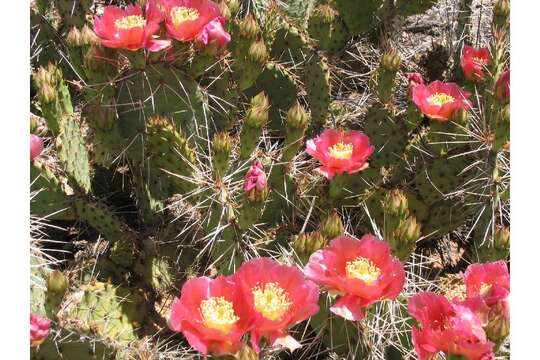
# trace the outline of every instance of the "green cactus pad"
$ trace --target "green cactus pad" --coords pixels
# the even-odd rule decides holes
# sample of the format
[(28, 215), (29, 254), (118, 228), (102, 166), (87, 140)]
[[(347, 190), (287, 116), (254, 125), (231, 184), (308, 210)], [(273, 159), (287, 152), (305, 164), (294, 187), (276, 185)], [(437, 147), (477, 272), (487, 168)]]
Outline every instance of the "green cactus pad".
[(147, 312), (144, 296), (140, 290), (119, 287), (98, 281), (88, 285), (82, 286), (78, 291), (74, 292), (65, 300), (64, 305), (58, 316), (60, 322), (64, 324), (64, 328), (66, 329), (93, 335), (121, 343), (126, 343), (137, 338), (136, 331), (143, 325)]
[(70, 332), (63, 330), (53, 338), (49, 337), (45, 342), (38, 347), (31, 349), (31, 360), (56, 360), (60, 359), (95, 360), (114, 360), (116, 357), (116, 351), (102, 342), (98, 341), (92, 337)]
[(367, 32), (371, 29), (376, 18), (376, 12), (382, 3), (382, 0), (363, 0), (360, 7), (356, 0), (334, 0), (335, 7), (336, 7), (352, 35), (355, 35)]
[(462, 203), (446, 200), (441, 200), (429, 208), (429, 216), (425, 223), (422, 233), (428, 238), (439, 238), (453, 231), (465, 223), (468, 217), (474, 214), (478, 207), (474, 205), (466, 205)]
[(308, 102), (311, 110), (312, 124), (314, 128), (319, 128), (323, 126), (329, 112), (331, 89), (330, 75), (327, 58), (321, 54), (312, 53), (308, 58), (304, 67), (303, 79), (307, 94)]
[(83, 136), (82, 136), (80, 123), (72, 116), (66, 116), (60, 122), (60, 133), (58, 139), (57, 146), (59, 149), (58, 154), (60, 159), (63, 163), (67, 173), (84, 192), (90, 191), (91, 183), (89, 159)]
[(463, 158), (458, 157), (450, 159), (446, 158), (441, 158), (434, 161), (417, 175), (415, 179), (415, 184), (421, 197), (426, 203), (431, 204), (441, 199), (447, 195), (459, 189), (459, 186), (463, 184), (466, 178), (465, 174), (461, 174), (467, 165)]
[(278, 59), (289, 67), (294, 68), (303, 62), (306, 57), (309, 53), (310, 47), (308, 43), (309, 40), (302, 30), (288, 23), (282, 23), (280, 27), (276, 31), (274, 35), (274, 41), (272, 45), (270, 54), (274, 59)]
[(404, 153), (407, 142), (407, 134), (406, 130), (402, 128), (401, 124), (397, 122), (390, 112), (381, 106), (376, 105), (371, 107), (366, 115), (366, 119), (364, 131), (369, 136), (371, 144), (376, 148), (370, 159), (370, 164), (374, 167), (388, 166), (400, 160)]
[(349, 35), (346, 27), (338, 12), (329, 5), (318, 5), (312, 12), (309, 18), (308, 31), (310, 36), (316, 41), (319, 48), (332, 54), (335, 54), (341, 51), (345, 46), (348, 40)]
[(74, 201), (64, 191), (60, 181), (48, 166), (38, 161), (31, 163), (30, 173), (31, 171), (31, 190), (33, 194), (31, 197), (31, 214), (35, 216), (46, 217), (49, 219), (66, 220), (70, 220), (75, 218), (72, 206)]

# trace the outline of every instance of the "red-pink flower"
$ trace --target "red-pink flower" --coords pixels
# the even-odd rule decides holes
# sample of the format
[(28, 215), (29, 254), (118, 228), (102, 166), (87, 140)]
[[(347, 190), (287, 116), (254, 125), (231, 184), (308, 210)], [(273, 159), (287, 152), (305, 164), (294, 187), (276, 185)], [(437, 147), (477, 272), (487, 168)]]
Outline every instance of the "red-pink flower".
[(510, 96), (510, 70), (508, 69), (503, 72), (499, 78), (496, 83), (496, 94), (499, 99), (505, 101), (509, 100)]
[(31, 161), (35, 158), (40, 155), (44, 148), (44, 144), (42, 139), (34, 134), (30, 134), (30, 159)]
[(234, 276), (241, 288), (251, 313), (251, 343), (256, 352), (260, 351), (259, 342), (263, 337), (269, 340), (273, 346), (283, 346), (288, 348), (292, 351), (301, 346), (296, 340), (287, 334), (287, 329), (317, 313), (319, 309), (318, 302), (319, 293), (316, 285), (312, 282), (305, 279), (302, 272), (295, 267), (282, 265), (269, 258), (257, 258), (242, 265)]
[(248, 329), (247, 309), (240, 290), (233, 278), (220, 276), (215, 279), (211, 279), (207, 277), (200, 277), (189, 280), (183, 285), (180, 298), (175, 298), (169, 321), (169, 325), (172, 330), (183, 333), (190, 345), (205, 355), (209, 353), (216, 355), (235, 354), (242, 345), (241, 338)]
[(428, 292), (416, 294), (409, 299), (408, 312), (419, 322), (420, 327), (412, 327), (412, 338), (419, 360), (430, 359), (438, 353), (441, 352), (464, 356), (467, 360), (483, 360), (494, 359), (493, 348), (493, 343), (488, 340), (482, 326), (482, 321), (471, 309), (457, 302), (450, 302), (443, 296)]
[(162, 14), (154, 1), (148, 1), (144, 13), (140, 5), (129, 5), (125, 9), (115, 6), (105, 6), (102, 16), (96, 16), (94, 20), (94, 30), (103, 45), (112, 48), (119, 48), (134, 51), (145, 48), (152, 52), (159, 51), (170, 46), (170, 40), (158, 40), (153, 37), (159, 31), (162, 18)]
[(44, 342), (48, 335), (50, 330), (51, 320), (47, 319), (36, 314), (30, 313), (30, 336), (31, 346), (35, 346), (39, 345)]
[(481, 81), (485, 78), (484, 72), (484, 68), (489, 64), (490, 60), (490, 54), (488, 48), (475, 48), (471, 46), (465, 45), (463, 51), (460, 64), (464, 74), (467, 79), (473, 81)]
[(455, 111), (461, 109), (470, 109), (471, 105), (467, 99), (470, 97), (470, 93), (462, 89), (456, 83), (446, 83), (439, 81), (435, 81), (427, 85), (420, 84), (412, 88), (412, 100), (424, 115), (430, 118), (444, 122), (449, 120)]
[(245, 176), (244, 187), (244, 191), (248, 192), (255, 188), (257, 191), (261, 192), (265, 190), (267, 186), (267, 180), (266, 175), (264, 171), (264, 167), (261, 161), (257, 160), (253, 162), (253, 163), (248, 171)]
[(495, 261), (497, 262), (470, 264), (466, 270), (464, 276), (464, 282), (466, 286), (467, 296), (469, 298), (473, 298), (479, 296), (483, 298), (489, 307), (499, 301), (504, 299), (508, 296), (510, 288), (510, 278), (506, 263), (503, 261)]
[(205, 46), (213, 42), (218, 47), (223, 47), (231, 40), (230, 36), (224, 29), (225, 20), (221, 15), (219, 6), (211, 0), (164, 0), (166, 15), (165, 19), (167, 30), (170, 36), (180, 41), (195, 41)]
[(329, 179), (333, 178), (335, 174), (339, 174), (346, 173), (351, 174), (365, 169), (368, 165), (367, 161), (375, 149), (370, 143), (368, 136), (361, 132), (357, 131), (348, 131), (346, 132), (333, 129), (326, 129), (317, 138), (308, 140), (306, 144), (306, 152), (318, 160), (323, 165), (316, 170)]
[(364, 308), (380, 300), (387, 299), (395, 299), (402, 290), (405, 280), (405, 274), (402, 263), (390, 254), (390, 248), (388, 244), (372, 235), (364, 235), (360, 240), (346, 236), (337, 237), (326, 247), (312, 254), (304, 270), (306, 277), (325, 287), (331, 292), (342, 295), (330, 309), (334, 313), (350, 321), (361, 320), (364, 316)]

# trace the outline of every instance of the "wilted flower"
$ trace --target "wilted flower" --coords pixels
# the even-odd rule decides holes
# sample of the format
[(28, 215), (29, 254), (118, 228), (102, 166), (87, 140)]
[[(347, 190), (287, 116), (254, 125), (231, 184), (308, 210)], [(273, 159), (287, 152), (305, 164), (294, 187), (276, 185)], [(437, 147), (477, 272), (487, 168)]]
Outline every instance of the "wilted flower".
[(40, 155), (44, 148), (44, 144), (42, 139), (40, 137), (33, 134), (30, 134), (30, 159), (31, 161), (35, 158)]
[(332, 312), (349, 320), (361, 320), (364, 316), (364, 308), (377, 301), (385, 299), (395, 299), (402, 290), (405, 280), (405, 274), (402, 263), (391, 255), (389, 245), (384, 241), (378, 239), (372, 235), (364, 235), (360, 240), (346, 236), (340, 236), (331, 241), (329, 246), (312, 254), (304, 271), (306, 277), (327, 288), (330, 292), (337, 293), (341, 296), (331, 308)]
[(323, 165), (316, 170), (329, 179), (331, 179), (337, 174), (347, 173), (351, 174), (365, 169), (368, 165), (367, 161), (375, 149), (370, 143), (368, 136), (361, 132), (357, 131), (348, 131), (346, 132), (333, 129), (327, 129), (320, 135), (314, 139), (308, 140), (306, 144), (306, 152), (318, 160)]
[(144, 15), (140, 5), (129, 5), (125, 9), (115, 6), (105, 6), (103, 15), (95, 17), (94, 22), (94, 30), (100, 41), (104, 46), (112, 48), (119, 48), (134, 51), (145, 48), (153, 52), (159, 51), (170, 46), (170, 41), (154, 39), (154, 36), (159, 30), (162, 17), (162, 13), (157, 7), (154, 1), (148, 1), (145, 7)]
[(504, 101), (508, 101), (510, 97), (510, 70), (508, 69), (503, 72), (499, 78), (496, 83), (496, 93), (497, 97), (500, 100)]
[(493, 343), (488, 340), (482, 326), (482, 321), (471, 309), (457, 302), (451, 302), (442, 295), (427, 292), (416, 294), (409, 299), (408, 312), (419, 322), (420, 327), (412, 327), (412, 340), (419, 359), (424, 360), (430, 359), (441, 351), (448, 354), (461, 355), (470, 360), (480, 360), (493, 359)]
[(50, 330), (51, 320), (47, 319), (36, 314), (30, 313), (30, 336), (31, 346), (35, 346), (39, 345), (44, 342), (48, 335)]
[(220, 276), (215, 279), (211, 279), (207, 277), (200, 277), (189, 280), (183, 285), (180, 298), (175, 298), (172, 307), (169, 323), (170, 328), (175, 331), (180, 332), (185, 336), (190, 345), (205, 355), (209, 353), (216, 355), (234, 354), (242, 347), (241, 339), (247, 330), (249, 325), (246, 310), (247, 309), (240, 290), (233, 278)]
[(435, 81), (427, 85), (420, 84), (412, 88), (412, 100), (424, 115), (430, 118), (444, 122), (449, 120), (457, 109), (470, 109), (471, 106), (468, 100), (470, 93), (462, 89), (456, 83), (446, 83), (439, 81)]
[(230, 36), (224, 29), (225, 19), (221, 15), (220, 10), (218, 5), (212, 1), (208, 0), (162, 0), (164, 6), (166, 26), (169, 35), (174, 38), (180, 41), (194, 41), (205, 46), (211, 43), (215, 43), (217, 47), (223, 47), (231, 40)]
[(301, 346), (298, 341), (287, 334), (287, 329), (317, 313), (319, 309), (318, 302), (319, 293), (316, 285), (312, 282), (305, 279), (301, 271), (295, 267), (282, 265), (269, 258), (257, 258), (242, 265), (234, 276), (237, 283), (241, 286), (244, 298), (250, 310), (251, 328), (251, 343), (256, 352), (260, 352), (259, 343), (264, 336), (274, 346), (283, 346), (288, 348), (292, 351)]
[(462, 69), (465, 76), (468, 80), (475, 81), (482, 81), (484, 78), (484, 68), (489, 64), (490, 60), (490, 54), (488, 48), (475, 48), (471, 46), (465, 45), (463, 51), (460, 63)]

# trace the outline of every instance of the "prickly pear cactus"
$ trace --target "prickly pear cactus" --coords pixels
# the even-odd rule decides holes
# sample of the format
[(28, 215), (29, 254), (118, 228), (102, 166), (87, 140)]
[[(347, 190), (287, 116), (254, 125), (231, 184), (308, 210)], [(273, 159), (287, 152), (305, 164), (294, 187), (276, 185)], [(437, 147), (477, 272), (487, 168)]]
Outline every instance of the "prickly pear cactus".
[[(31, 157), (30, 161), (31, 263), (31, 313), (48, 318), (32, 332), (32, 359), (167, 359), (204, 357), (246, 359), (300, 358), (311, 359), (414, 359), (428, 356), (456, 359), (463, 354), (461, 345), (420, 344), (411, 331), (427, 331), (429, 324), (416, 325), (413, 298), (429, 291), (433, 297), (462, 294), (470, 271), (464, 264), (482, 262), (505, 267), (509, 256), (509, 2), (497, 0), (492, 12), (473, 11), (431, 0), (400, 1), (364, 0), (294, 1), (185, 0), (103, 1), (84, 0), (38, 1), (31, 4)], [(486, 358), (508, 359), (508, 320), (502, 302), (489, 308), (489, 318), (479, 339)], [(419, 34), (406, 25), (417, 16), (437, 18), (448, 31)], [(423, 59), (436, 58), (440, 47), (447, 56), (436, 73)], [(445, 14), (449, 7), (472, 16), (459, 16), (457, 28)], [(462, 31), (474, 25), (480, 35)], [(466, 44), (481, 44), (482, 49), (469, 49)]]

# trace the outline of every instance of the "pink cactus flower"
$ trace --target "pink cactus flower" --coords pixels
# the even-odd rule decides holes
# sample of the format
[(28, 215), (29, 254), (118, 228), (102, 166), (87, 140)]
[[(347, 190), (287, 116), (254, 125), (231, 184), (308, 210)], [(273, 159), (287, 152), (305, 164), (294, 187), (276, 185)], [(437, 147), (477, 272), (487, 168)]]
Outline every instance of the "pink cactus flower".
[(498, 98), (503, 101), (508, 101), (510, 97), (510, 70), (508, 69), (503, 72), (499, 78), (496, 83), (496, 92), (497, 98)]
[(456, 302), (450, 302), (443, 296), (428, 292), (416, 294), (409, 299), (408, 311), (419, 323), (420, 327), (412, 327), (412, 340), (419, 360), (431, 359), (441, 352), (463, 356), (469, 360), (494, 360), (493, 348), (494, 344), (488, 340), (482, 326), (482, 321), (471, 309)]
[(497, 302), (504, 299), (508, 296), (510, 288), (510, 278), (506, 263), (503, 261), (495, 261), (497, 262), (470, 264), (466, 270), (464, 276), (464, 281), (466, 286), (467, 296), (469, 298), (480, 296), (485, 299), (487, 305), (492, 305)]
[(220, 276), (215, 279), (200, 277), (189, 280), (183, 285), (180, 298), (175, 298), (172, 307), (169, 323), (170, 328), (174, 331), (180, 332), (184, 335), (191, 346), (206, 356), (209, 353), (217, 356), (234, 354), (241, 348), (242, 344), (241, 338), (248, 329), (248, 322), (247, 309), (240, 290), (233, 278)]
[(230, 35), (224, 30), (225, 19), (221, 15), (220, 10), (218, 5), (212, 1), (208, 0), (165, 0), (163, 3), (166, 9), (165, 11), (166, 15), (165, 20), (168, 33), (170, 36), (180, 41), (195, 41), (203, 46), (213, 43), (218, 47), (224, 47), (231, 39)]
[(306, 277), (327, 288), (331, 292), (342, 295), (330, 309), (334, 313), (348, 320), (354, 321), (361, 320), (364, 316), (364, 309), (371, 304), (384, 299), (395, 299), (401, 291), (405, 282), (405, 274), (403, 266), (399, 260), (391, 255), (389, 244), (371, 235), (364, 235), (360, 240), (346, 236), (340, 236), (336, 238), (326, 247), (312, 254), (304, 270)]
[(435, 81), (426, 86), (422, 84), (416, 86), (412, 88), (412, 100), (424, 115), (432, 119), (444, 122), (448, 121), (452, 116), (456, 110), (463, 109), (469, 110), (471, 105), (467, 99), (470, 97), (470, 93), (462, 89), (456, 83), (446, 83), (439, 81)]
[(360, 171), (368, 167), (367, 161), (375, 149), (370, 143), (368, 136), (361, 132), (357, 131), (348, 131), (346, 132), (333, 129), (327, 129), (320, 135), (314, 139), (308, 140), (306, 144), (306, 152), (318, 160), (323, 165), (316, 170), (330, 180), (337, 174), (347, 173), (350, 174)]
[(45, 318), (31, 312), (30, 317), (30, 336), (31, 346), (37, 346), (43, 343), (48, 336), (50, 330), (51, 320)]
[(162, 18), (162, 13), (158, 8), (155, 1), (152, 0), (147, 2), (144, 13), (140, 5), (129, 5), (125, 9), (115, 6), (105, 6), (104, 11), (102, 16), (96, 16), (94, 20), (94, 30), (103, 45), (107, 47), (125, 49), (133, 51), (145, 48), (153, 52), (162, 50), (170, 46), (170, 40), (158, 40), (153, 37), (159, 31)]
[(484, 72), (486, 67), (490, 61), (490, 54), (488, 48), (475, 48), (471, 46), (465, 45), (463, 51), (460, 63), (463, 72), (466, 78), (471, 81), (476, 81), (476, 82), (484, 80), (485, 76)]
[(319, 309), (318, 303), (319, 293), (317, 286), (312, 282), (305, 279), (301, 271), (295, 267), (282, 265), (269, 258), (257, 258), (242, 265), (234, 276), (241, 288), (248, 306), (251, 320), (251, 343), (254, 350), (258, 353), (260, 349), (259, 344), (261, 338), (265, 338), (274, 346), (280, 346), (287, 347), (292, 351), (300, 347), (300, 343), (287, 334), (287, 329), (317, 313)]
[(30, 134), (30, 161), (34, 160), (35, 158), (41, 154), (44, 148), (44, 144), (42, 139), (34, 134)]
[(267, 186), (267, 180), (266, 175), (264, 171), (264, 167), (261, 161), (257, 160), (253, 162), (253, 163), (248, 171), (245, 176), (244, 187), (244, 192), (250, 192), (253, 188), (260, 192), (264, 191)]

